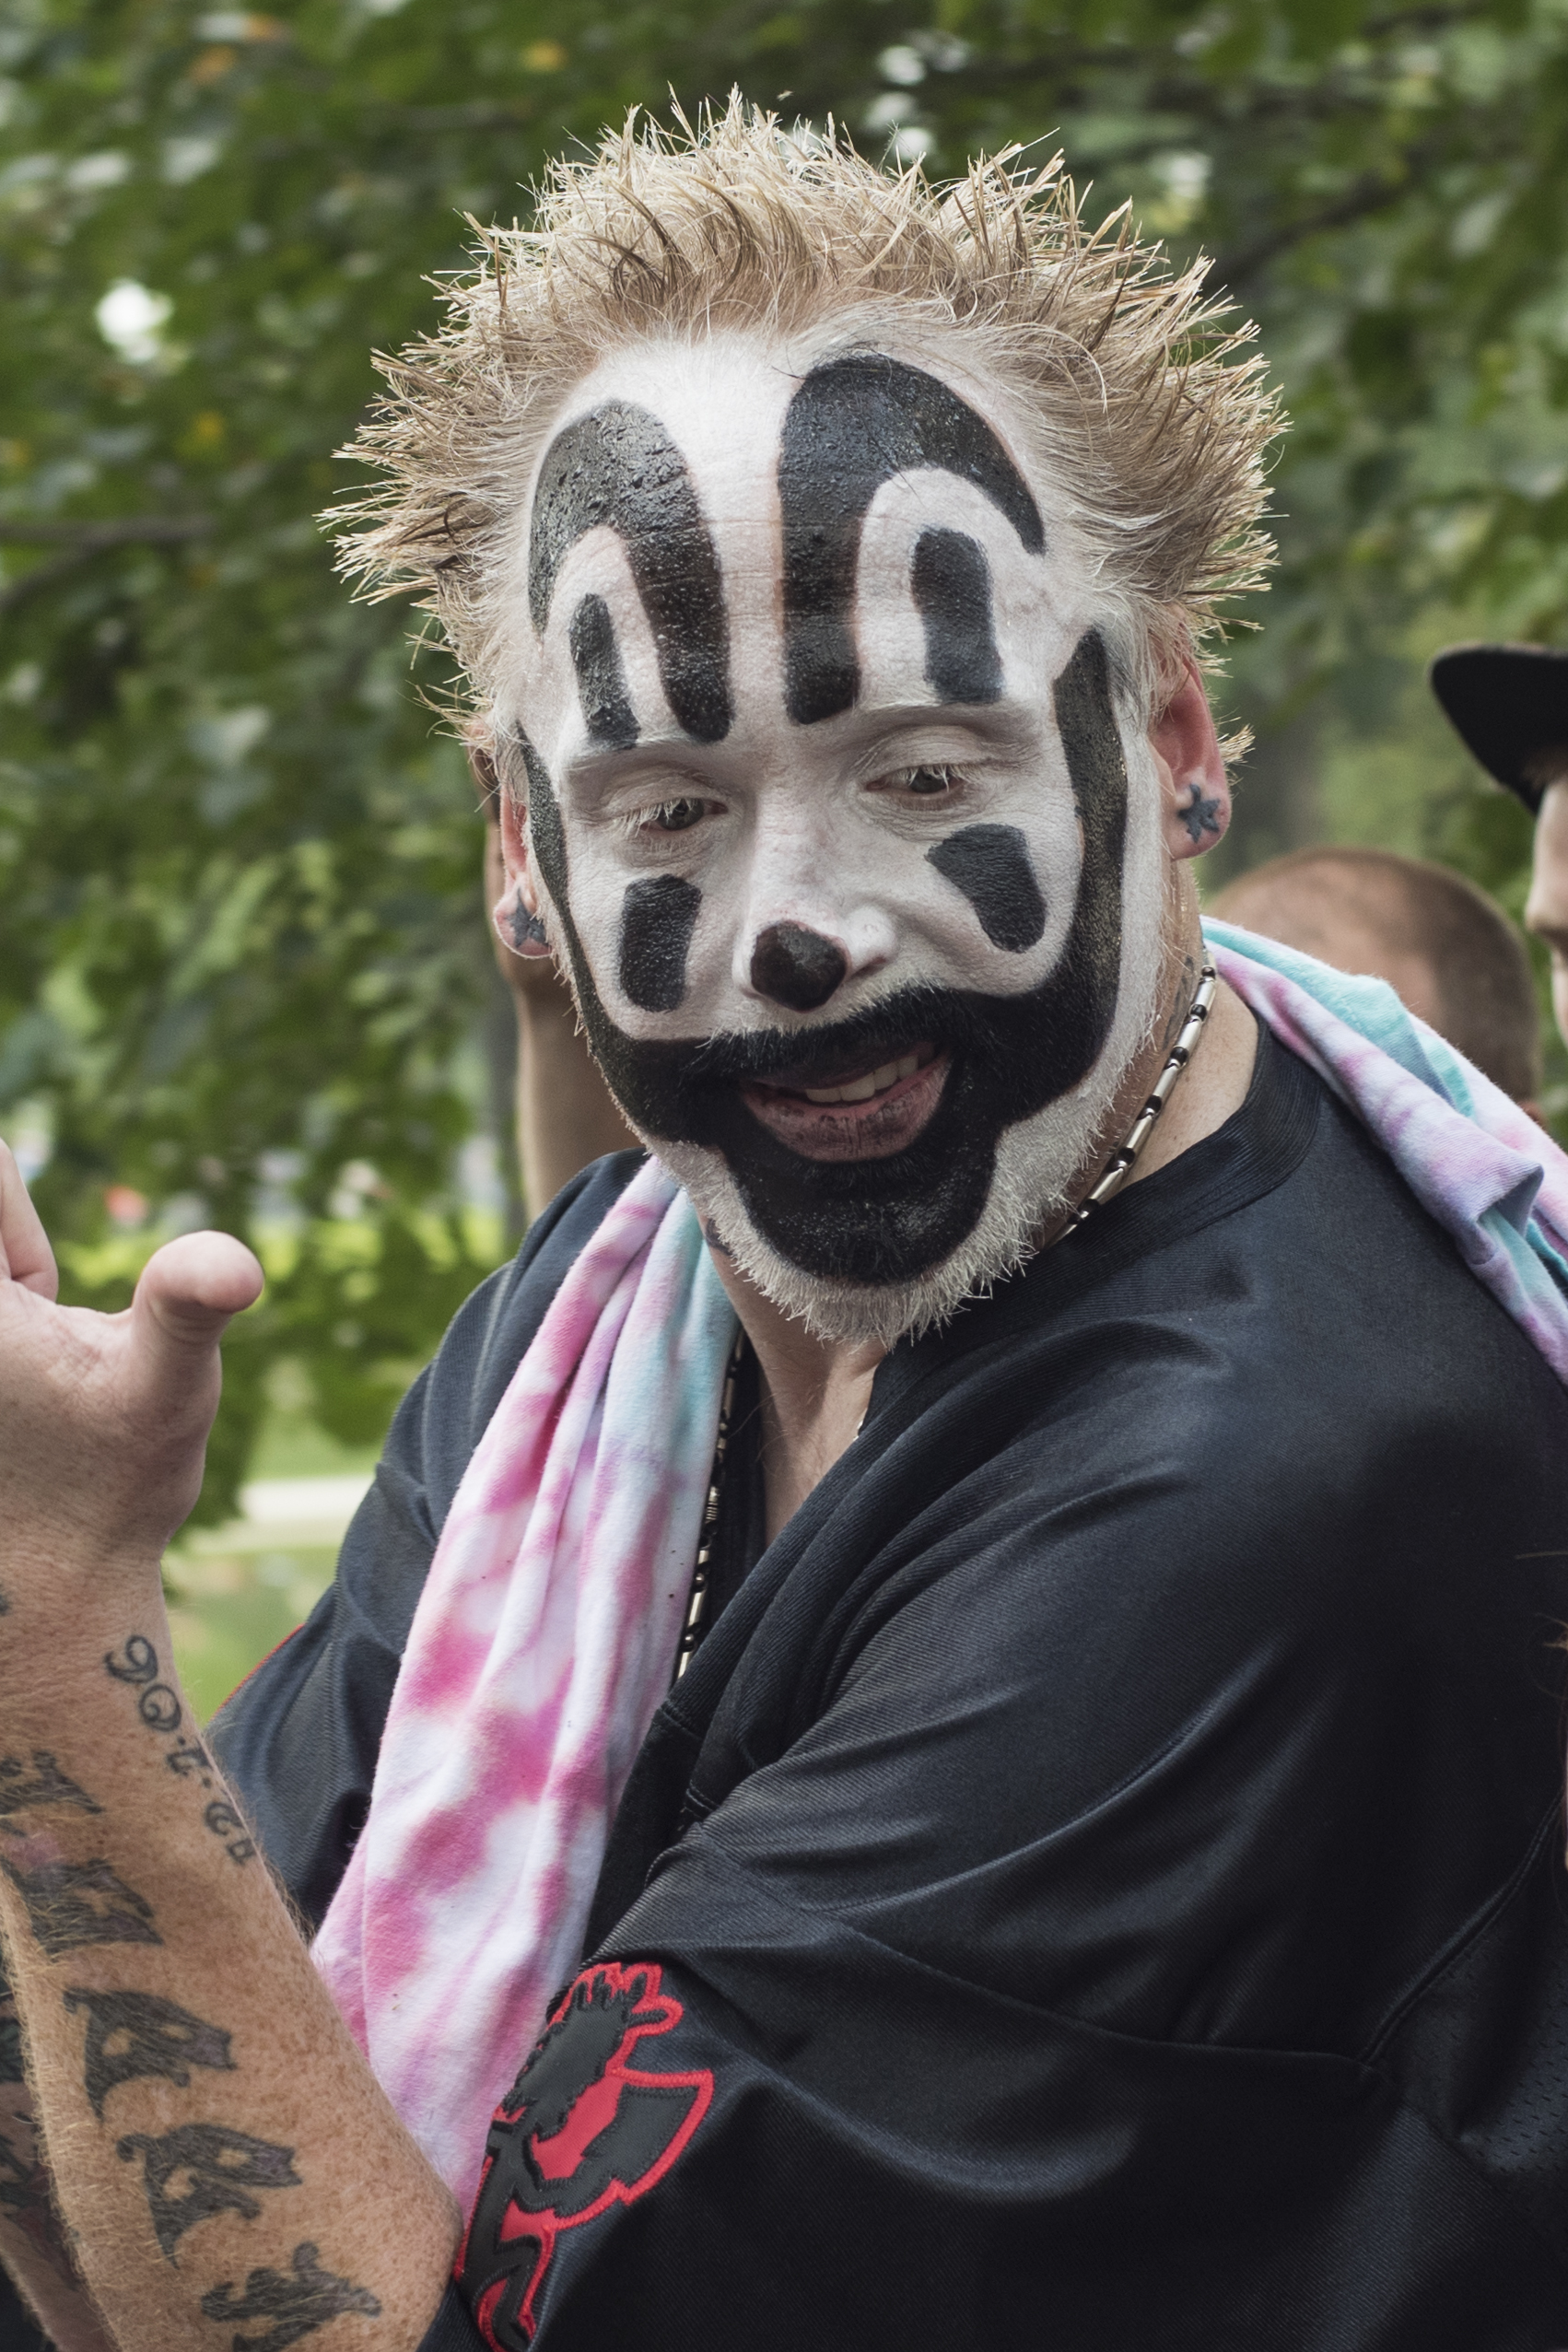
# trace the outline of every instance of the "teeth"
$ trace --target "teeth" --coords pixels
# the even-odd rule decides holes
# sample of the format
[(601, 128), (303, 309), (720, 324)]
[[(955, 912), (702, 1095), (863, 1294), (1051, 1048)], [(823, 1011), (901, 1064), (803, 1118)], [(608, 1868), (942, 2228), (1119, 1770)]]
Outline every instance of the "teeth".
[(803, 1090), (806, 1099), (815, 1105), (850, 1104), (866, 1101), (916, 1072), (919, 1067), (919, 1054), (911, 1053), (895, 1061), (882, 1066), (867, 1075), (837, 1087)]

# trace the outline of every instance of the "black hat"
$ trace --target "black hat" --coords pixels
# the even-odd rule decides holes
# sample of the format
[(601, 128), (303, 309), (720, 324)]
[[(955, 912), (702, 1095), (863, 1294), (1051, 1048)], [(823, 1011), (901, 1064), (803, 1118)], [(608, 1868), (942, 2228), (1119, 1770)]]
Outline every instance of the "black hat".
[(1555, 772), (1568, 773), (1568, 652), (1533, 645), (1472, 643), (1448, 648), (1433, 659), (1428, 680), (1445, 714), (1475, 758), (1497, 781), (1517, 795), (1535, 814)]

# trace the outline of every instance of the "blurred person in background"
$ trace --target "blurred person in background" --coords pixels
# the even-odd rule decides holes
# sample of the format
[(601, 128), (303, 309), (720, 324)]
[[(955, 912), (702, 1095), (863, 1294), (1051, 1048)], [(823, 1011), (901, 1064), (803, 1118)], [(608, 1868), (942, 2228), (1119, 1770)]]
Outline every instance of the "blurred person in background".
[(1433, 694), (1457, 733), (1487, 773), (1521, 801), (1535, 819), (1531, 884), (1525, 910), (1526, 929), (1541, 939), (1550, 952), (1552, 1004), (1558, 1031), (1568, 1042), (1568, 653), (1537, 645), (1469, 643), (1448, 648), (1434, 658), (1429, 674)]
[(1537, 1000), (1526, 944), (1498, 905), (1469, 880), (1440, 865), (1376, 848), (1326, 846), (1298, 850), (1255, 868), (1206, 902), (1206, 913), (1273, 939), (1347, 973), (1371, 975), (1389, 982), (1405, 1004), (1533, 1115), (1541, 1073)]

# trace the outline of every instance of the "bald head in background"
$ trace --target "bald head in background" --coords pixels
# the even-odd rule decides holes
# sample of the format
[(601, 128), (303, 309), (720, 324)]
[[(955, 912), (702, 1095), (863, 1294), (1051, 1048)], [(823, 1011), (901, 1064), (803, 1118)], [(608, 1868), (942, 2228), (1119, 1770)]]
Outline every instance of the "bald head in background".
[(1534, 986), (1525, 942), (1500, 907), (1473, 883), (1446, 868), (1380, 849), (1328, 847), (1301, 850), (1263, 864), (1223, 891), (1205, 911), (1298, 950), (1347, 973), (1370, 974), (1388, 980), (1409, 1010), (1429, 1024), (1512, 1097), (1528, 1106), (1540, 1085), (1540, 1052)]

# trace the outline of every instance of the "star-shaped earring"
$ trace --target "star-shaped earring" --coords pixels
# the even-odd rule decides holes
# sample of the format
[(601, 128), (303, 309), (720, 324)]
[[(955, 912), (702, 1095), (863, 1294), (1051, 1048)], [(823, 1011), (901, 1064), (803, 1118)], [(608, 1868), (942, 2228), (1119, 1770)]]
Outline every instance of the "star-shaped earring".
[(1193, 842), (1199, 842), (1206, 833), (1218, 837), (1222, 831), (1219, 814), (1221, 801), (1218, 796), (1206, 797), (1199, 783), (1192, 780), (1188, 788), (1192, 797), (1187, 808), (1178, 813)]
[(514, 900), (508, 918), (514, 950), (520, 954), (548, 952), (546, 935), (543, 922), (539, 916), (529, 912), (520, 897)]

